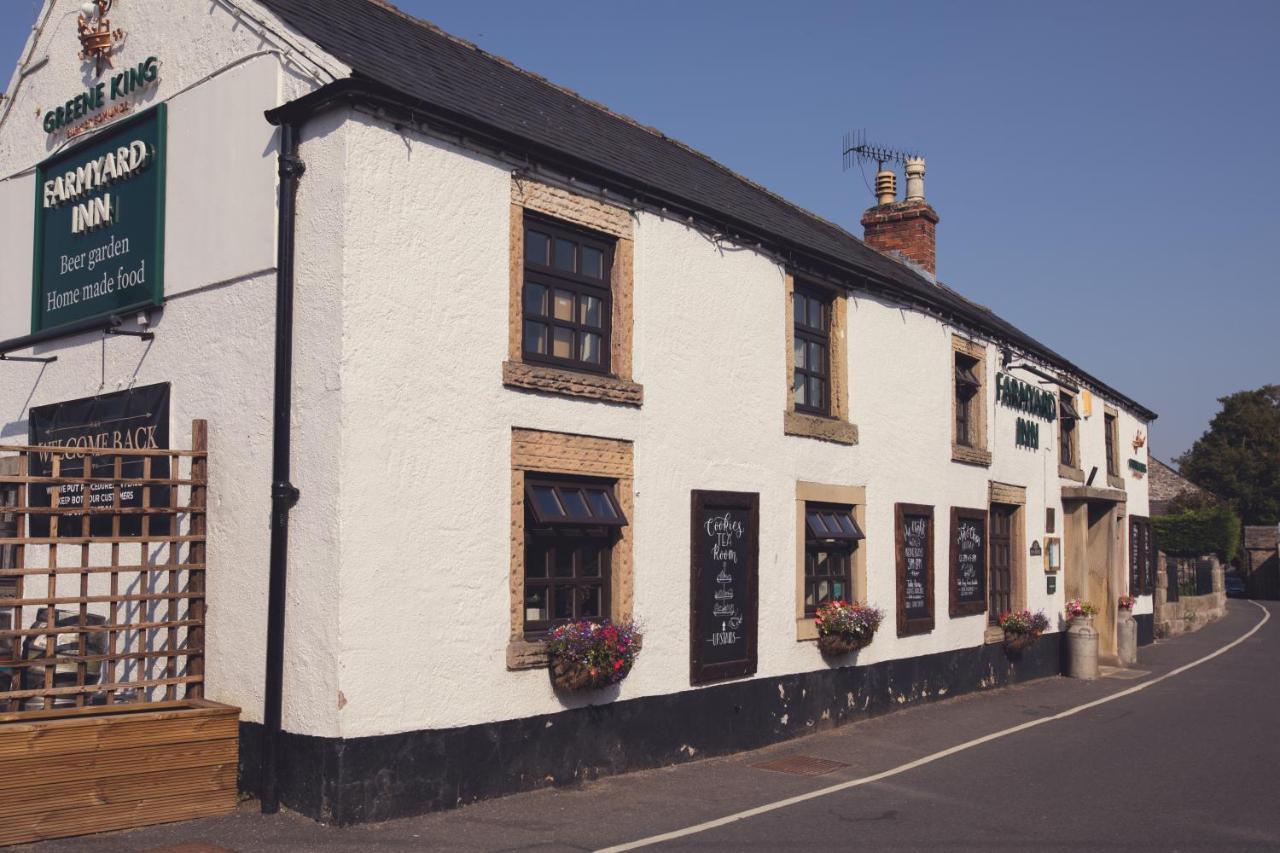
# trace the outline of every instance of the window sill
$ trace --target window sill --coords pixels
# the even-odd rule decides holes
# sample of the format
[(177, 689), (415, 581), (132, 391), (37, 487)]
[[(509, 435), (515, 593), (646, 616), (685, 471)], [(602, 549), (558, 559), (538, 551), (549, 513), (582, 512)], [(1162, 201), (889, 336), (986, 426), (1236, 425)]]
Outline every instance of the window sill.
[(634, 382), (614, 377), (521, 362), (505, 361), (503, 365), (503, 384), (507, 387), (623, 404), (639, 407), (643, 401), (643, 386)]
[(796, 642), (816, 641), (818, 638), (817, 626), (813, 617), (797, 617), (796, 622)]
[(1058, 470), (1059, 478), (1066, 479), (1078, 482), (1084, 482), (1084, 473), (1082, 469), (1059, 463)]
[(1107, 479), (1108, 485), (1112, 488), (1125, 490), (1125, 480), (1121, 477), (1116, 475), (1108, 474)]
[(994, 625), (988, 625), (985, 630), (984, 639), (984, 644), (1004, 643), (1004, 632), (1001, 627)]
[(961, 445), (952, 444), (952, 461), (967, 464), (989, 467), (992, 463), (992, 455), (990, 451)]
[(519, 637), (512, 637), (509, 641), (506, 654), (506, 668), (513, 671), (541, 668), (547, 667), (549, 661), (545, 643), (538, 641), (532, 641)]
[(856, 425), (842, 419), (813, 415), (787, 410), (784, 414), (784, 434), (794, 436), (812, 438), (847, 445), (856, 445), (858, 441), (858, 429)]

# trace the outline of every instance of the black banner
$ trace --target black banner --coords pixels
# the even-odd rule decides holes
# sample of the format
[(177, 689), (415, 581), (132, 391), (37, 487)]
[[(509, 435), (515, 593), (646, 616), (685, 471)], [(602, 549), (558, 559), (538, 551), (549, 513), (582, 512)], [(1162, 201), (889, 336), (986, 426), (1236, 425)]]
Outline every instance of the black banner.
[(734, 493), (694, 491), (692, 495), (691, 558), (691, 682), (695, 684), (753, 674), (756, 669), (756, 640), (758, 597), (757, 563), (758, 555), (758, 495), (753, 493)]
[[(169, 449), (170, 384), (166, 383), (30, 409), (29, 444), (45, 446), (141, 449)], [(85, 506), (84, 485), (75, 483), (54, 486), (31, 484), (28, 498), (30, 506), (49, 507), (56, 493), (59, 507), (72, 508)], [(110, 508), (113, 503), (113, 486), (109, 483), (91, 484), (88, 504), (92, 508)], [(84, 476), (85, 455), (79, 454), (61, 455), (59, 477), (79, 478)], [(83, 536), (83, 515), (73, 513), (59, 517), (58, 537)], [(135, 483), (126, 482), (120, 486), (120, 507), (137, 508), (143, 506), (143, 489)], [(52, 476), (53, 454), (31, 454), (28, 474), (41, 477)], [(115, 477), (115, 456), (96, 456), (91, 463), (91, 477)], [(144, 475), (144, 457), (122, 455), (121, 477), (140, 478)], [(121, 515), (119, 536), (139, 536), (143, 530), (141, 515)], [(95, 515), (90, 522), (91, 536), (112, 536), (112, 515)], [(29, 523), (31, 537), (50, 536), (49, 516), (33, 515)], [(151, 457), (151, 478), (166, 479), (170, 472), (168, 457)], [(150, 489), (150, 506), (163, 507), (170, 503), (170, 488), (161, 486)], [(168, 518), (151, 516), (149, 533), (168, 534)]]

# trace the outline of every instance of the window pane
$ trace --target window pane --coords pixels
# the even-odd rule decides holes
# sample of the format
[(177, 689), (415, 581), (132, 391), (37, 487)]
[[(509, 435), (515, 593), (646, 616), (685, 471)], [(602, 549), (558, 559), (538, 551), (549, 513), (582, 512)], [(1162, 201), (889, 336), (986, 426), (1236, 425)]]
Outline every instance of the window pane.
[(601, 614), (601, 588), (596, 586), (578, 588), (579, 603), (578, 616), (582, 618), (598, 618)]
[(805, 320), (805, 297), (799, 293), (793, 293), (793, 319), (795, 323), (803, 323)]
[(562, 488), (559, 492), (567, 513), (571, 518), (585, 520), (591, 518), (585, 499), (579, 490), (571, 488)]
[(534, 545), (526, 551), (525, 573), (527, 578), (543, 578), (547, 576), (547, 565), (548, 549)]
[(794, 367), (798, 369), (803, 369), (808, 366), (805, 358), (807, 350), (804, 340), (799, 339), (794, 340)]
[(581, 550), (581, 564), (578, 575), (580, 577), (601, 577), (601, 562), (602, 550), (596, 546), (584, 546)]
[(797, 371), (794, 376), (794, 400), (797, 405), (805, 405), (805, 391), (806, 387), (805, 376)]
[(846, 600), (846, 593), (844, 583), (838, 580), (833, 583), (832, 592), (834, 598), (841, 600)]
[(554, 319), (572, 322), (574, 321), (574, 292), (557, 289), (555, 292), (554, 309)]
[(829, 555), (825, 552), (815, 552), (815, 569), (814, 573), (818, 575), (824, 575), (829, 574)]
[(524, 325), (524, 340), (523, 347), (525, 352), (547, 354), (547, 328), (544, 324), (526, 321)]
[(815, 573), (816, 569), (815, 562), (815, 554), (811, 551), (806, 551), (805, 560), (805, 574), (811, 576)]
[(575, 271), (574, 259), (575, 251), (575, 244), (570, 241), (559, 238), (555, 239), (555, 248), (554, 267), (569, 271)]
[(815, 535), (821, 537), (827, 534), (828, 530), (820, 513), (810, 511), (807, 515), (807, 520)]
[(580, 337), (580, 360), (587, 363), (597, 364), (601, 364), (601, 338), (598, 334), (584, 333)]
[(824, 603), (830, 600), (830, 587), (828, 581), (823, 580), (818, 582), (816, 592), (818, 603)]
[(581, 296), (579, 300), (580, 317), (579, 322), (584, 325), (598, 328), (602, 327), (602, 300), (596, 297), (588, 296)]
[(574, 336), (572, 330), (559, 327), (555, 327), (552, 352), (553, 355), (560, 358), (572, 359), (574, 354), (573, 341)]
[(809, 369), (814, 372), (825, 373), (825, 348), (818, 344), (812, 342), (808, 344), (808, 359)]
[(526, 230), (525, 235), (525, 259), (530, 262), (547, 265), (550, 241), (548, 235), (539, 232)]
[(808, 377), (808, 405), (815, 408), (822, 408), (824, 404), (823, 400), (824, 384), (821, 380), (815, 377)]
[(822, 321), (822, 305), (817, 299), (809, 299), (807, 309), (808, 316), (807, 321), (808, 325), (816, 329), (821, 329), (825, 327)]
[(839, 514), (835, 516), (839, 524), (841, 530), (848, 535), (856, 535), (856, 530), (849, 516), (844, 514)]
[(599, 490), (589, 490), (587, 494), (593, 517), (604, 520), (616, 520), (618, 516), (614, 510), (613, 506), (607, 495), (603, 492)]
[(562, 587), (555, 587), (554, 598), (554, 608), (553, 619), (569, 619), (573, 618), (573, 597), (574, 587), (570, 586), (564, 586)]
[(549, 617), (547, 602), (548, 587), (535, 586), (526, 589), (525, 598), (525, 606), (526, 610), (525, 617), (526, 621), (547, 621)]
[(581, 272), (585, 275), (599, 279), (603, 279), (603, 252), (598, 249), (588, 246), (581, 246)]
[(572, 547), (562, 545), (552, 549), (551, 555), (554, 577), (570, 578), (574, 576), (574, 567), (573, 563), (574, 551)]
[(533, 485), (531, 491), (537, 514), (544, 519), (561, 518), (565, 513), (553, 489), (547, 486)]
[(816, 602), (814, 592), (812, 585), (806, 585), (806, 591), (805, 604), (806, 608), (811, 610), (816, 608)]
[(524, 311), (529, 315), (548, 316), (548, 289), (542, 285), (532, 282), (526, 282), (524, 290)]

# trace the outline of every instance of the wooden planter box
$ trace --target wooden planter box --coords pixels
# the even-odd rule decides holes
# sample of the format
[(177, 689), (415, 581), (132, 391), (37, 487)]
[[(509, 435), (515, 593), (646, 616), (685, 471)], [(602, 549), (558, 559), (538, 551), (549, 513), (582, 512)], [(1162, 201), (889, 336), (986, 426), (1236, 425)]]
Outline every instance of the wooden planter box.
[(200, 699), (54, 711), (0, 713), (0, 846), (226, 814), (237, 806), (238, 709)]

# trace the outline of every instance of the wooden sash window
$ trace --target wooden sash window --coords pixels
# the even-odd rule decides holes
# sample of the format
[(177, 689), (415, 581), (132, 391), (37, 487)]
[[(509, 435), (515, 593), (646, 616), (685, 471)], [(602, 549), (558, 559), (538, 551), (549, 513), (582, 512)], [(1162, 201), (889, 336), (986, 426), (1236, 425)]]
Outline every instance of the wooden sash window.
[(961, 353), (955, 353), (955, 412), (956, 416), (955, 431), (955, 444), (965, 447), (978, 447), (978, 438), (975, 420), (976, 414), (975, 410), (982, 384), (976, 372), (980, 360)]
[(1076, 429), (1079, 417), (1071, 396), (1066, 393), (1061, 393), (1059, 399), (1059, 430), (1060, 460), (1061, 464), (1073, 468), (1079, 467), (1077, 458)]
[(1106, 464), (1108, 476), (1119, 477), (1118, 462), (1116, 452), (1116, 416), (1109, 414), (1104, 414)]
[(530, 480), (526, 484), (525, 568), (524, 599), (526, 635), (542, 634), (560, 624), (578, 620), (604, 618), (610, 614), (611, 563), (612, 551), (619, 529), (627, 523), (610, 484), (598, 481)]
[(794, 357), (793, 392), (796, 411), (826, 416), (832, 414), (831, 395), (831, 368), (830, 370), (832, 298), (818, 290), (797, 284), (793, 293)]
[(613, 240), (539, 218), (525, 217), (522, 350), (525, 360), (602, 373), (610, 372), (612, 296), (610, 286), (614, 249)]

